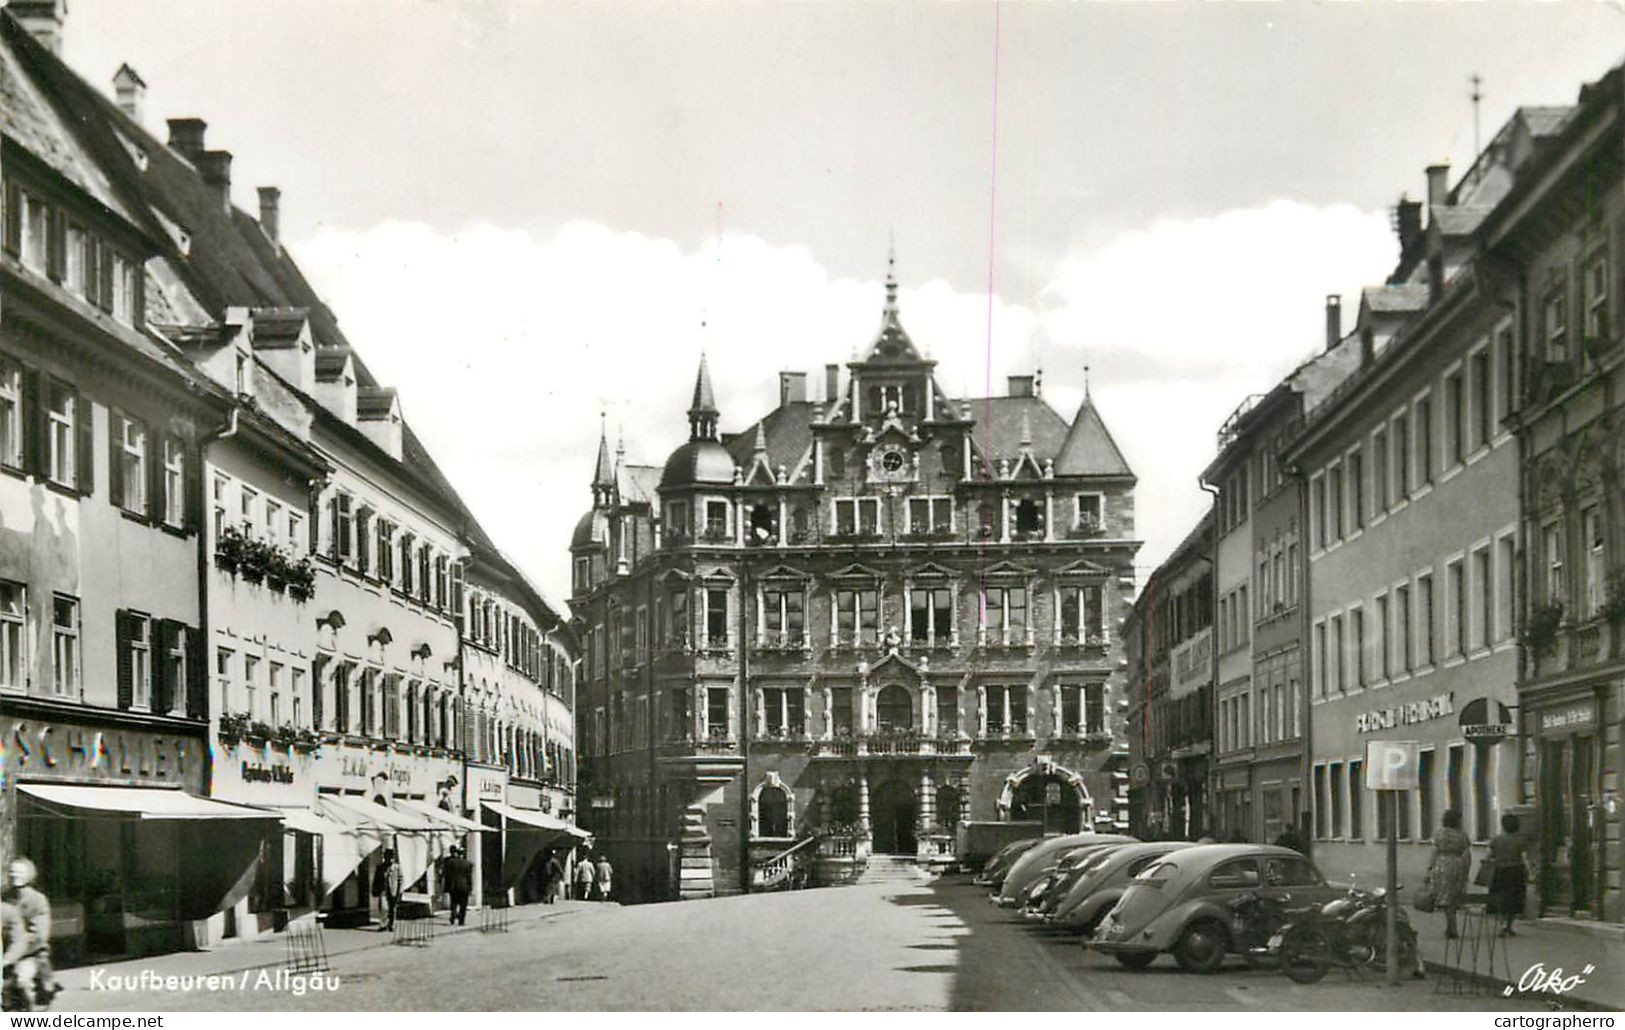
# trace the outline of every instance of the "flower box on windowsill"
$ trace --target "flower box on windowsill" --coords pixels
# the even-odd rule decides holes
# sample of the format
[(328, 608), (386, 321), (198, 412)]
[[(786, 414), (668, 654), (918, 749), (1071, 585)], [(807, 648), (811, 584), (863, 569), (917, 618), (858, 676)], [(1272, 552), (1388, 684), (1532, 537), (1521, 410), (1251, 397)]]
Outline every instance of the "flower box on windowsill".
[(1086, 519), (1072, 527), (1068, 534), (1070, 539), (1087, 539), (1096, 537), (1101, 535), (1103, 531), (1101, 526), (1097, 521)]
[(1042, 529), (1033, 529), (1031, 530), (1020, 530), (1014, 531), (1011, 535), (1012, 540), (1019, 543), (1044, 541), (1046, 532)]
[(732, 543), (734, 539), (733, 535), (725, 530), (707, 529), (701, 533), (700, 539), (705, 543), (718, 544), (723, 544)]

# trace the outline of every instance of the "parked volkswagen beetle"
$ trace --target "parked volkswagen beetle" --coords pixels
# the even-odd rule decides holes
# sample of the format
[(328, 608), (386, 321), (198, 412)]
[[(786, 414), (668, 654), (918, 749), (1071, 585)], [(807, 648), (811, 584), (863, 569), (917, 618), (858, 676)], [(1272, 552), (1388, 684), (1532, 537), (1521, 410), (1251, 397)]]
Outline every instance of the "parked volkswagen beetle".
[[(1030, 891), (1025, 913), (1034, 918), (1049, 919), (1079, 881), (1101, 865), (1115, 850), (1132, 845), (1121, 842), (1109, 842), (1081, 846), (1066, 852), (1055, 868), (1047, 877), (1048, 883), (1042, 892)], [(1042, 876), (1038, 883), (1044, 883), (1046, 878)]]
[(993, 887), (995, 891), (1001, 886), (1008, 871), (1023, 853), (1042, 842), (1045, 838), (1039, 836), (1012, 841), (994, 854), (986, 863), (973, 881), (976, 885)]
[(1051, 923), (1077, 930), (1086, 936), (1092, 933), (1101, 921), (1127, 890), (1134, 877), (1154, 862), (1172, 853), (1198, 846), (1192, 843), (1167, 841), (1119, 845), (1096, 857), (1056, 905), (1048, 918)]
[(1027, 850), (1013, 865), (993, 900), (1002, 907), (1018, 907), (1026, 898), (1028, 889), (1064, 852), (1084, 845), (1117, 842), (1133, 842), (1135, 838), (1114, 834), (1080, 833), (1046, 838), (1039, 844)]
[(1268, 886), (1296, 904), (1322, 904), (1337, 895), (1307, 858), (1287, 848), (1250, 844), (1212, 844), (1172, 852), (1143, 869), (1098, 927), (1090, 946), (1116, 957), (1125, 967), (1144, 968), (1163, 952), (1171, 952), (1180, 966), (1190, 972), (1216, 972), (1231, 949), (1229, 901), (1244, 893)]

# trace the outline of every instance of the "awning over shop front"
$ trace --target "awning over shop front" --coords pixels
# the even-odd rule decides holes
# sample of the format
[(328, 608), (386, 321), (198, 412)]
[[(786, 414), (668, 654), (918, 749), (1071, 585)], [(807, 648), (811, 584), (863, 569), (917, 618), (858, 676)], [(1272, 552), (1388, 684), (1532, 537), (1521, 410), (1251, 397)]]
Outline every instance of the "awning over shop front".
[(302, 832), (318, 836), (336, 833), (346, 833), (350, 829), (345, 825), (320, 815), (310, 808), (292, 807), (278, 809), (283, 816), (285, 829)]
[(171, 917), (186, 920), (202, 919), (230, 907), (247, 894), (255, 880), (260, 855), (268, 835), (279, 833), (282, 812), (198, 797), (178, 789), (30, 783), (18, 785), (18, 790), (50, 816), (65, 819), (113, 818), (137, 823), (137, 841), (149, 835), (173, 836), (173, 843), (165, 842), (164, 852), (174, 855), (175, 904)]
[(122, 816), (134, 816), (144, 820), (281, 819), (283, 815), (277, 811), (203, 798), (175, 789), (143, 787), (108, 787), (62, 784), (18, 784), (18, 790), (47, 805), (75, 809), (83, 813)]
[(487, 826), (456, 813), (429, 805), (423, 802), (405, 799), (398, 799), (396, 804), (407, 810), (421, 815), (431, 820), (441, 822), (456, 832), (497, 832), (496, 828)]
[(504, 819), (507, 836), (504, 842), (501, 878), (504, 888), (511, 887), (520, 882), (532, 863), (543, 851), (553, 848), (569, 848), (590, 837), (587, 833), (555, 817), (536, 810), (518, 808), (501, 803), (486, 800), (481, 803)]
[(481, 803), (497, 814), (511, 821), (519, 823), (525, 828), (548, 831), (568, 837), (575, 841), (583, 841), (591, 838), (589, 833), (555, 817), (537, 810), (516, 808), (502, 803), (485, 800)]
[[(319, 810), (322, 815), (345, 825), (354, 850), (340, 839), (324, 837), (323, 886), (330, 891), (381, 846), (395, 849), (402, 872), (404, 885), (409, 889), (444, 852), (456, 832), (448, 825), (400, 808), (381, 805), (357, 796), (324, 794), (319, 797)], [(331, 846), (333, 851), (344, 853), (343, 861), (329, 869), (325, 853)], [(348, 865), (339, 876), (343, 864)]]
[(336, 814), (341, 817), (346, 814), (369, 821), (392, 833), (439, 834), (450, 832), (448, 826), (411, 811), (377, 804), (360, 797), (343, 795), (329, 794), (319, 797), (322, 804), (339, 810)]

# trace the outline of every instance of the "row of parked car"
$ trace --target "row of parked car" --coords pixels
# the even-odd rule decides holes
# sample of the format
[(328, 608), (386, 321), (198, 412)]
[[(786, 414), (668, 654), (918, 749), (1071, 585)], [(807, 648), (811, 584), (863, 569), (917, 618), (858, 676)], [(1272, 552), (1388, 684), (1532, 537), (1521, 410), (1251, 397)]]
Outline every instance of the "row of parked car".
[[(985, 864), (975, 882), (990, 887), (995, 904), (1021, 910), (1026, 917), (1079, 932), (1089, 947), (1112, 956), (1127, 968), (1142, 969), (1167, 952), (1188, 972), (1215, 972), (1232, 953), (1254, 964), (1276, 964), (1296, 981), (1313, 983), (1333, 967), (1385, 964), (1385, 892), (1332, 888), (1306, 856), (1284, 847), (1240, 843), (1142, 842), (1124, 835), (1086, 833), (1025, 839), (1006, 845)], [(1401, 969), (1420, 970), (1415, 935), (1401, 907), (1398, 938)]]

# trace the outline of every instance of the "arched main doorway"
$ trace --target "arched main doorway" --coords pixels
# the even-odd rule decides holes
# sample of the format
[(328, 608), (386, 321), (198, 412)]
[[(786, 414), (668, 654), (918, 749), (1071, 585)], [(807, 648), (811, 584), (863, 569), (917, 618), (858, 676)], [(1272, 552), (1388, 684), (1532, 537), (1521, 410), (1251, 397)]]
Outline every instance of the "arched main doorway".
[(877, 696), (876, 709), (877, 728), (881, 730), (905, 730), (912, 727), (913, 704), (911, 695), (903, 686), (893, 684), (882, 688)]
[(1011, 819), (1015, 821), (1036, 821), (1041, 823), (1046, 833), (1080, 833), (1082, 822), (1082, 812), (1076, 788), (1060, 776), (1052, 774), (1028, 776), (1016, 789), (1011, 805)]
[(914, 855), (916, 851), (915, 827), (917, 815), (917, 801), (914, 790), (907, 782), (895, 779), (882, 782), (871, 795), (870, 808), (874, 852), (881, 853)]

